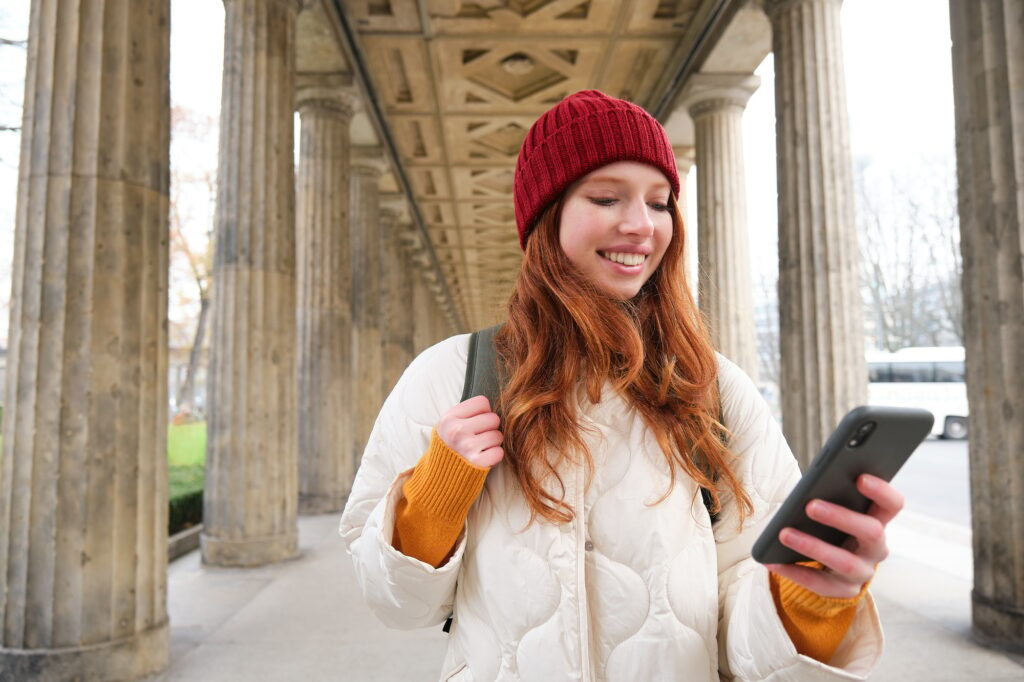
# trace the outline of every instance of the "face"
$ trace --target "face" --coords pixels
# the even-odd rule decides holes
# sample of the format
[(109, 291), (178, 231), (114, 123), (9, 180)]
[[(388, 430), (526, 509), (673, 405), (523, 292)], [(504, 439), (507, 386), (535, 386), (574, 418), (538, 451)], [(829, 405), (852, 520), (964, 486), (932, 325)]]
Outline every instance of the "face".
[(672, 210), (669, 204), (671, 186), (665, 176), (656, 168), (639, 162), (623, 161), (603, 166), (580, 179), (567, 190), (563, 202), (559, 226), (559, 239), (562, 250), (573, 264), (602, 291), (618, 300), (628, 300), (635, 296), (659, 266), (673, 234)]

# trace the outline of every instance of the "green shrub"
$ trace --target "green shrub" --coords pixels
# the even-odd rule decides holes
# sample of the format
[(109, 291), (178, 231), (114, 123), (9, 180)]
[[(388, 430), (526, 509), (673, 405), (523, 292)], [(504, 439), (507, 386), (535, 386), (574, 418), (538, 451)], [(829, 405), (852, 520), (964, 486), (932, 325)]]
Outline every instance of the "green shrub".
[(203, 500), (203, 490), (199, 489), (169, 499), (168, 534), (172, 535), (202, 522)]

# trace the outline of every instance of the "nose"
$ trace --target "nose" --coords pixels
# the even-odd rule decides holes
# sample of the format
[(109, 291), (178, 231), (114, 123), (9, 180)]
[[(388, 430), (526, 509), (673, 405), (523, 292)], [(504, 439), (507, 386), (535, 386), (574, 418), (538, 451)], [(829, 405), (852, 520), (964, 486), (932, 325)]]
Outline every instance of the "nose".
[(649, 238), (654, 233), (654, 222), (651, 209), (642, 198), (635, 198), (623, 203), (624, 209), (620, 226), (620, 230), (623, 234)]

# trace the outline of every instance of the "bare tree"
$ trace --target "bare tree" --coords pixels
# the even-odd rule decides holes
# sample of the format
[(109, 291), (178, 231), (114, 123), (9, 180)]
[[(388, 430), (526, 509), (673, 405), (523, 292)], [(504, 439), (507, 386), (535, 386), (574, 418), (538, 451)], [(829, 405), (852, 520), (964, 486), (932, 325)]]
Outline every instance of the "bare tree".
[(887, 177), (884, 182), (870, 182), (864, 161), (855, 168), (855, 184), (865, 304), (865, 316), (878, 348), (893, 351), (906, 346), (941, 345), (961, 341), (959, 279), (960, 264), (955, 199), (948, 173), (937, 167), (929, 173)]
[(944, 172), (936, 172), (926, 177), (928, 183), (917, 191), (905, 193), (912, 218), (923, 226), (924, 245), (933, 266), (930, 275), (929, 288), (934, 292), (933, 301), (935, 307), (935, 333), (936, 337), (955, 338), (959, 345), (963, 345), (962, 318), (962, 293), (961, 286), (962, 264), (960, 245), (959, 217), (956, 194), (955, 175), (948, 167)]
[(755, 311), (759, 377), (763, 383), (771, 383), (778, 388), (780, 376), (779, 321), (778, 316), (777, 275), (772, 276), (763, 272), (758, 275), (758, 285), (761, 303)]
[[(179, 420), (196, 412), (196, 378), (202, 359), (211, 300), (212, 264), (212, 225), (211, 221), (216, 194), (216, 168), (186, 161), (186, 163), (172, 163), (170, 213), (170, 244), (172, 268), (177, 268), (189, 275), (174, 279), (176, 300), (183, 308), (198, 302), (198, 312), (195, 317), (186, 319), (185, 324), (194, 324), (185, 376), (178, 389), (175, 400)], [(172, 138), (187, 156), (189, 146), (215, 144), (216, 122), (212, 118), (176, 106), (171, 112)], [(189, 281), (192, 285), (184, 291), (184, 281)]]

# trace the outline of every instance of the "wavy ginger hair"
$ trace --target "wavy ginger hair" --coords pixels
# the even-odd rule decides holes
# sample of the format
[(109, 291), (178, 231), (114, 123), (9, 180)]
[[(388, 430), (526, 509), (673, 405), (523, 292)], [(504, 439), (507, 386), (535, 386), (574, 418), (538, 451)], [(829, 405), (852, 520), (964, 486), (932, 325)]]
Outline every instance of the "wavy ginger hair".
[[(564, 498), (565, 488), (559, 473), (560, 466), (581, 456), (590, 474), (594, 463), (582, 437), (577, 411), (576, 391), (582, 386), (590, 402), (597, 403), (606, 382), (642, 415), (669, 464), (671, 479), (658, 504), (670, 494), (679, 469), (712, 494), (711, 513), (721, 510), (720, 490), (730, 492), (739, 505), (740, 523), (754, 508), (731, 466), (733, 458), (724, 442), (727, 432), (719, 420), (720, 409), (715, 352), (683, 273), (684, 227), (678, 204), (672, 197), (673, 234), (659, 267), (632, 300), (619, 301), (601, 292), (572, 264), (558, 243), (562, 198), (543, 212), (526, 243), (524, 259), (508, 305), (507, 320), (495, 337), (494, 346), (501, 360), (504, 385), (497, 403), (502, 416), (506, 464), (512, 469), (535, 519), (539, 516), (551, 522), (568, 522), (575, 514)], [(562, 495), (553, 494), (544, 484), (553, 478)]]

